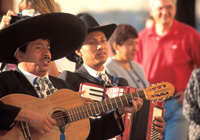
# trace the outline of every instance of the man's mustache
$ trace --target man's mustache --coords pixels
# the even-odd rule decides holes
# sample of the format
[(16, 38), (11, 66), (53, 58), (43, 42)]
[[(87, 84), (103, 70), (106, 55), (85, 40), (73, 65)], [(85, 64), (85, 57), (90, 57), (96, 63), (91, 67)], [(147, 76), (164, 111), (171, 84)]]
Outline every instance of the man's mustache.
[(45, 57), (40, 60), (48, 59), (51, 60), (49, 56), (45, 56)]

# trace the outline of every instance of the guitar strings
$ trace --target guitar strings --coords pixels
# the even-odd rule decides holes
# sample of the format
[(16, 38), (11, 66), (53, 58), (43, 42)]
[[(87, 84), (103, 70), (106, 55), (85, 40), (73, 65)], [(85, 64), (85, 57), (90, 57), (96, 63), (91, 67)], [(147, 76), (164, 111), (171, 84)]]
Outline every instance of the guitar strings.
[[(117, 102), (118, 104), (120, 101), (121, 105), (118, 107), (124, 106), (124, 104), (127, 105), (129, 104), (129, 100), (127, 103), (127, 100), (133, 99), (133, 98), (132, 94), (135, 94), (134, 96), (135, 98), (135, 96), (137, 92), (134, 92), (134, 93), (128, 94), (114, 98), (108, 99), (110, 100), (105, 100), (100, 103), (100, 102), (95, 103), (81, 106), (67, 110), (69, 111), (65, 113), (69, 115), (62, 115), (64, 116), (62, 117), (66, 117), (68, 116), (69, 118), (71, 117), (70, 121), (82, 119), (90, 116), (93, 115), (93, 116), (99, 113), (107, 111), (112, 109), (118, 108), (117, 106)], [(56, 118), (59, 116), (56, 116), (61, 114), (59, 113), (53, 113), (55, 114), (51, 116), (54, 118)], [(141, 94), (141, 92), (144, 93), (142, 92), (144, 91), (140, 91), (137, 93)], [(95, 108), (98, 108), (99, 111), (97, 112)], [(110, 107), (107, 106), (111, 106), (111, 107), (111, 109), (109, 109)], [(112, 107), (112, 106), (116, 106), (115, 108)], [(84, 109), (79, 109), (82, 107)], [(100, 106), (97, 104), (101, 104)], [(112, 104), (115, 103), (115, 105)], [(91, 106), (92, 104), (92, 108)], [(71, 110), (71, 114), (70, 112)], [(108, 109), (105, 109), (106, 108)], [(100, 111), (101, 110), (103, 111)]]
[[(143, 91), (139, 91), (129, 94), (125, 94), (125, 95), (114, 98), (112, 98), (108, 100), (103, 100), (105, 101), (95, 103), (81, 106), (67, 110), (69, 111), (65, 113), (68, 115), (63, 115), (63, 117), (67, 117), (68, 116), (71, 122), (74, 121), (78, 120), (91, 116), (93, 116), (99, 113), (108, 111), (112, 109), (118, 108), (116, 102), (121, 102), (122, 105), (118, 107), (124, 106), (125, 105), (123, 104), (128, 105), (129, 103), (126, 101), (130, 99), (130, 98), (133, 99), (132, 94), (136, 95), (136, 92), (139, 97), (141, 96), (139, 96), (142, 92), (143, 94)], [(51, 116), (54, 118), (57, 118), (57, 113), (54, 113), (55, 114)], [(113, 107), (113, 104), (114, 102), (116, 107)], [(107, 109), (104, 109), (106, 105)], [(99, 111), (97, 113), (97, 107)], [(124, 97), (125, 97), (125, 99), (121, 99)], [(111, 108), (109, 107), (107, 106), (111, 106)], [(91, 105), (93, 106), (91, 107), (90, 105)], [(82, 108), (82, 109), (79, 108), (83, 107)], [(60, 114), (59, 112), (58, 116)], [(144, 94), (143, 95), (145, 98)], [(125, 103), (127, 102), (127, 104)], [(99, 105), (100, 103), (100, 107)], [(71, 114), (70, 112), (71, 110)], [(112, 101), (113, 100), (115, 101)], [(100, 111), (101, 110), (103, 111)], [(104, 111), (105, 110), (107, 111)]]
[[(133, 99), (133, 95), (135, 97), (136, 94), (140, 97), (139, 95), (142, 94), (145, 98), (143, 91), (140, 91), (132, 93), (128, 94), (125, 94), (125, 95), (114, 98), (108, 99), (110, 100), (105, 100), (101, 102), (98, 102), (91, 104), (81, 106), (67, 110), (67, 112), (62, 112), (52, 114), (52, 116), (55, 120), (56, 118), (56, 125), (57, 125), (61, 124), (57, 121), (57, 119), (61, 119), (64, 124), (65, 125), (66, 125), (63, 119), (63, 117), (71, 117), (70, 122), (76, 121), (77, 119), (79, 120), (88, 117), (96, 112), (97, 108), (96, 110), (97, 107), (99, 111), (98, 113), (104, 112), (112, 109), (107, 108), (109, 107), (107, 106), (111, 106), (113, 110), (114, 108), (113, 102), (114, 104), (115, 102), (115, 106), (122, 107), (117, 105), (118, 102), (121, 102), (122, 106), (131, 104), (130, 103), (126, 101), (132, 99)], [(30, 127), (29, 131), (36, 132), (37, 130), (33, 129), (35, 128)], [(78, 109), (79, 108), (83, 107), (82, 108), (84, 109), (79, 109), (81, 111), (78, 111)], [(90, 109), (90, 110), (86, 108), (87, 107), (91, 108)], [(77, 110), (77, 111), (72, 111), (75, 109), (77, 109)], [(90, 107), (90, 105), (93, 105), (93, 107)], [(104, 109), (106, 105), (107, 109)], [(70, 110), (73, 113), (69, 113)], [(102, 110), (103, 111), (100, 111), (100, 107)], [(63, 125), (62, 123), (60, 126)], [(112, 101), (113, 100), (115, 101)], [(99, 105), (100, 103), (100, 106)], [(83, 117), (80, 117), (81, 116)]]
[[(91, 112), (90, 110), (86, 108), (86, 111), (83, 107), (83, 111), (81, 108), (81, 113), (83, 114), (84, 113), (85, 115), (85, 111), (90, 112), (94, 114), (92, 115), (96, 115), (92, 112), (96, 111), (93, 109), (94, 108), (89, 106), (90, 109), (91, 107)], [(71, 116), (74, 116), (74, 112), (75, 112), (75, 116), (76, 118), (78, 114), (79, 117), (80, 115), (79, 111), (80, 112), (79, 110), (77, 115), (77, 112), (76, 114), (77, 111), (74, 111), (72, 109), (72, 113), (73, 113)], [(106, 106), (104, 105), (108, 106), (111, 105), (110, 102), (105, 102), (105, 101), (101, 103), (103, 104), (101, 105)], [(115, 103), (121, 101), (122, 101), (122, 104), (124, 104), (124, 99), (121, 100), (120, 98), (117, 98), (116, 102), (114, 100), (114, 104)], [(97, 107), (99, 108), (101, 107), (98, 107), (99, 106), (96, 102), (96, 104), (93, 104), (96, 109)], [(102, 112), (104, 111), (100, 111), (97, 113)], [(112, 103), (113, 105), (113, 102), (111, 102)], [(111, 109), (106, 109), (109, 110)], [(105, 100), (107, 101), (109, 100)], [(79, 106), (78, 108), (80, 108)], [(86, 114), (85, 116), (87, 116)], [(54, 117), (56, 117), (55, 115)], [(96, 105), (97, 104), (97, 106)]]

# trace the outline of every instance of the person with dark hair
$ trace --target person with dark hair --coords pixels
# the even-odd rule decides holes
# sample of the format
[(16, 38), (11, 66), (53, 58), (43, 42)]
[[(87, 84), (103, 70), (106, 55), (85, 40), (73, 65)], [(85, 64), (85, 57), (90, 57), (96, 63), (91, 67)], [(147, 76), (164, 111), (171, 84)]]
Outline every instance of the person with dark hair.
[(134, 60), (139, 63), (142, 67), (144, 71), (146, 77), (151, 84), (156, 83), (163, 81), (167, 81), (174, 85), (175, 89), (175, 94), (169, 99), (165, 101), (164, 107), (166, 111), (164, 118), (166, 122), (166, 126), (163, 137), (164, 140), (187, 140), (188, 129), (189, 123), (185, 118), (182, 113), (182, 107), (184, 96), (184, 91), (192, 71), (196, 67), (200, 67), (200, 36), (198, 32), (193, 28), (189, 26), (174, 19), (176, 12), (176, 0), (149, 0), (149, 10), (150, 16), (154, 17), (154, 23), (152, 27), (143, 29), (139, 34), (138, 42), (137, 47), (137, 51)]
[[(149, 86), (149, 83), (145, 76), (142, 68), (140, 65), (133, 61), (136, 51), (137, 51), (136, 46), (137, 42), (138, 34), (135, 28), (130, 25), (126, 24), (119, 24), (110, 39), (109, 41), (113, 54), (114, 54), (112, 58), (107, 60), (105, 64), (105, 68), (108, 73), (114, 76), (122, 77), (126, 79), (128, 82), (129, 86), (137, 88), (142, 90)], [(132, 116), (132, 122), (131, 129), (132, 133), (130, 135), (130, 140), (145, 140), (147, 136), (147, 127), (148, 119), (149, 115), (150, 101), (144, 101), (143, 107), (142, 107), (140, 111), (133, 115)], [(142, 127), (139, 127), (141, 123), (141, 121), (145, 122), (146, 126)], [(137, 131), (138, 132), (133, 132), (133, 130)], [(163, 114), (165, 111), (164, 109)]]
[[(106, 87), (121, 86), (128, 86), (128, 84), (127, 80), (123, 78), (115, 77), (107, 73), (105, 69), (104, 64), (106, 61), (108, 57), (108, 46), (107, 42), (116, 28), (116, 24), (111, 24), (100, 26), (98, 22), (92, 17), (88, 15), (84, 15), (80, 17), (84, 22), (86, 25), (88, 32), (87, 36), (82, 46), (73, 53), (67, 57), (70, 60), (79, 63), (83, 63), (83, 65), (77, 70), (75, 72), (63, 71), (59, 77), (60, 78), (66, 81), (68, 81), (75, 91), (79, 91), (79, 87), (81, 83), (92, 83), (97, 85)], [(162, 117), (159, 117), (156, 119), (160, 121), (156, 123), (157, 127), (156, 130), (157, 130), (162, 133), (164, 129), (165, 125), (165, 123)], [(101, 139), (106, 139), (103, 135)], [(119, 112), (120, 115), (125, 114), (120, 112)], [(100, 77), (102, 74), (104, 78)], [(110, 112), (114, 114), (115, 111)], [(101, 128), (99, 129), (103, 129), (105, 128)], [(92, 96), (88, 97), (89, 98)]]
[[(85, 25), (81, 19), (73, 15), (65, 13), (50, 13), (33, 17), (23, 20), (5, 28), (0, 31), (0, 62), (4, 62), (18, 65), (15, 71), (8, 71), (0, 73), (0, 99), (1, 97), (0, 106), (0, 139), (15, 139), (15, 135), (7, 135), (8, 133), (4, 130), (13, 130), (17, 121), (21, 121), (26, 122), (35, 129), (34, 134), (29, 134), (29, 128), (26, 123), (21, 125), (27, 135), (21, 135), (22, 138), (26, 136), (30, 139), (43, 139), (46, 135), (46, 139), (50, 135), (52, 131), (57, 129), (56, 126), (60, 128), (61, 132), (55, 131), (60, 135), (51, 135), (53, 139), (66, 138), (60, 133), (67, 135), (67, 138), (80, 139), (96, 140), (102, 137), (109, 138), (121, 133), (121, 125), (117, 123), (120, 119), (116, 113), (118, 112), (108, 114), (99, 119), (96, 119), (91, 122), (91, 126), (89, 124), (89, 119), (87, 120), (88, 124), (81, 125), (79, 129), (84, 127), (83, 131), (88, 133), (82, 133), (71, 136), (71, 132), (67, 133), (63, 128), (68, 128), (67, 124), (70, 123), (70, 126), (75, 124), (72, 119), (76, 118), (72, 114), (68, 121), (61, 124), (53, 114), (59, 110), (62, 110), (63, 106), (56, 107), (58, 101), (62, 103), (68, 102), (71, 103), (72, 101), (68, 99), (63, 101), (64, 96), (66, 98), (72, 94), (80, 100), (81, 106), (83, 103), (78, 95), (69, 90), (65, 93), (57, 90), (62, 89), (72, 89), (68, 83), (60, 79), (48, 75), (47, 72), (51, 61), (55, 60), (68, 55), (78, 49), (85, 39), (87, 31)], [(128, 112), (135, 112), (139, 110), (143, 104), (141, 98), (135, 98), (135, 100), (131, 100), (132, 105), (122, 107), (118, 109), (121, 114)], [(9, 104), (5, 99), (13, 97), (16, 105), (11, 102)], [(49, 106), (51, 111), (46, 113), (40, 111), (41, 108), (48, 108)], [(34, 104), (27, 99), (27, 98), (31, 100), (41, 98), (40, 102), (38, 101)], [(15, 31), (15, 34), (10, 34), (11, 29)], [(26, 101), (21, 102), (19, 96)], [(64, 108), (65, 112), (69, 108)], [(89, 132), (90, 126), (92, 131)], [(17, 127), (15, 130), (20, 131)], [(11, 37), (13, 41), (9, 41)], [(57, 96), (60, 95), (61, 92), (63, 96)], [(69, 112), (66, 114), (70, 116)], [(6, 138), (8, 137), (14, 137), (14, 138)]]
[[(0, 29), (4, 29), (3, 28), (8, 26), (13, 23), (24, 19), (25, 18), (26, 18), (39, 15), (42, 14), (51, 13), (56, 12), (56, 7), (55, 0), (21, 0), (18, 5), (19, 14), (18, 12), (18, 14), (11, 10), (8, 10), (7, 14), (3, 16), (0, 25)], [(14, 70), (16, 66), (15, 64), (10, 64), (2, 63), (0, 70), (0, 71), (11, 70), (13, 69)], [(12, 17), (13, 16), (15, 17)]]
[(140, 65), (133, 61), (135, 54), (137, 50), (136, 47), (138, 35), (136, 29), (134, 28), (130, 25), (125, 24), (121, 24), (119, 25), (118, 25), (109, 42), (113, 53), (113, 57), (106, 62), (105, 67), (107, 72), (114, 76), (123, 77), (127, 80), (130, 86), (142, 89), (145, 89), (148, 85), (149, 87), (149, 83), (145, 77), (142, 67)]
[[(87, 34), (88, 39), (86, 39), (84, 43), (78, 50), (67, 57), (69, 60), (80, 64), (84, 64), (77, 70), (76, 71), (76, 73), (72, 73), (70, 71), (63, 71), (59, 77), (67, 81), (71, 81), (70, 83), (72, 87), (73, 87), (75, 91), (79, 91), (79, 87), (81, 82), (89, 81), (88, 80), (88, 78), (85, 79), (78, 76), (78, 79), (74, 78), (73, 77), (74, 81), (71, 80), (74, 75), (75, 76), (77, 72), (84, 73), (94, 78), (95, 77), (97, 78), (98, 74), (97, 76), (98, 71), (102, 72), (101, 71), (105, 74), (107, 74), (105, 71), (103, 64), (106, 62), (108, 56), (108, 52), (107, 39), (109, 39), (116, 27), (116, 25), (114, 24), (110, 24), (102, 26), (100, 26), (97, 22), (92, 16), (88, 15), (84, 15), (80, 17), (84, 22), (86, 25), (88, 30), (88, 36)], [(121, 78), (120, 78), (117, 84), (120, 85), (127, 85), (127, 81), (125, 79)], [(114, 78), (110, 75), (108, 75), (108, 78), (113, 82)], [(95, 35), (96, 32), (101, 32), (97, 35)], [(104, 86), (103, 82), (99, 84)], [(97, 39), (94, 37), (98, 37)], [(71, 73), (72, 75), (72, 77), (71, 78)]]
[[(0, 98), (9, 95), (17, 93), (25, 94), (40, 98), (46, 97), (50, 96), (51, 92), (45, 93), (46, 90), (41, 92), (37, 92), (38, 87), (34, 85), (34, 79), (38, 77), (44, 77), (49, 85), (51, 83), (52, 92), (57, 89), (66, 88), (70, 89), (71, 88), (68, 84), (61, 80), (47, 75), (47, 73), (50, 61), (64, 56), (72, 52), (82, 44), (82, 40), (84, 40), (86, 31), (84, 23), (81, 20), (74, 16), (69, 14), (63, 13), (61, 14), (56, 13), (52, 14), (46, 14), (26, 19), (18, 22), (12, 24), (14, 25), (3, 28), (0, 32), (0, 39), (1, 37), (0, 46), (0, 56), (0, 62), (4, 62), (13, 64), (17, 64), (16, 71), (8, 71), (0, 73), (0, 84), (1, 88), (0, 93)], [(40, 113), (35, 112), (35, 111), (5, 104), (0, 100), (0, 129), (12, 129), (13, 125), (16, 121), (25, 121), (27, 122), (38, 131), (43, 134), (48, 132), (52, 129), (55, 124), (55, 120), (50, 117)], [(60, 39), (63, 35), (66, 37), (73, 32), (76, 38), (76, 41), (72, 39), (65, 41), (65, 39)], [(72, 44), (74, 44), (74, 48), (67, 48)], [(13, 31), (14, 29), (15, 33), (11, 35), (9, 31)], [(77, 23), (76, 24), (70, 25), (72, 21)], [(12, 38), (12, 41), (9, 39)], [(65, 26), (63, 29), (63, 25)]]

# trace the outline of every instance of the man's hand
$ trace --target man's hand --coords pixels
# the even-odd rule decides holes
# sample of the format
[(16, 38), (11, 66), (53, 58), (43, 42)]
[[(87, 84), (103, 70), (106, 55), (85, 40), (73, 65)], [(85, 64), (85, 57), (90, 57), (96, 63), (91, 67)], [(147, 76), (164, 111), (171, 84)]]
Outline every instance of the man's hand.
[(49, 133), (50, 131), (53, 127), (54, 126), (56, 125), (56, 121), (50, 117), (36, 112), (32, 113), (34, 114), (30, 113), (30, 118), (33, 118), (29, 120), (28, 123), (35, 128), (42, 134)]
[(134, 100), (130, 100), (131, 105), (130, 103), (130, 105), (119, 108), (118, 112), (119, 110), (119, 114), (132, 113), (134, 113), (140, 110), (143, 104), (143, 100), (142, 99), (138, 97), (134, 97)]
[(48, 116), (34, 111), (25, 109), (21, 109), (16, 118), (15, 117), (15, 121), (24, 121), (31, 125), (34, 128), (42, 134), (49, 133), (52, 128), (56, 125), (56, 120), (55, 120)]
[(157, 117), (156, 115), (155, 119), (158, 121), (154, 121), (154, 126), (155, 124), (154, 129), (159, 131), (160, 132), (160, 136), (159, 139), (162, 139), (163, 135), (162, 137), (162, 134), (164, 131), (166, 123), (163, 118), (162, 118), (164, 115), (166, 111), (167, 110), (163, 109), (162, 116), (162, 117)]
[(184, 95), (184, 91), (181, 91), (174, 94), (175, 99), (176, 98), (178, 97), (178, 98), (177, 102), (182, 105), (183, 103)]
[(12, 15), (16, 15), (16, 13), (10, 10), (9, 10), (6, 15), (3, 16), (0, 24), (0, 30), (6, 27), (10, 24), (11, 16)]
[(82, 93), (83, 94), (87, 91), (85, 90), (83, 91), (76, 92), (81, 98), (84, 104), (87, 104), (94, 103), (94, 100), (90, 99), (91, 98), (81, 97)]
[[(136, 112), (140, 110), (143, 104), (143, 100), (142, 99), (138, 97), (134, 97), (134, 100), (130, 100), (131, 105), (130, 103), (130, 105), (119, 108), (118, 111), (119, 114), (122, 115), (126, 113), (132, 113)], [(120, 129), (121, 131), (122, 129), (120, 123), (119, 119), (118, 121), (118, 117), (115, 111), (114, 116), (116, 121), (117, 119), (117, 123)]]

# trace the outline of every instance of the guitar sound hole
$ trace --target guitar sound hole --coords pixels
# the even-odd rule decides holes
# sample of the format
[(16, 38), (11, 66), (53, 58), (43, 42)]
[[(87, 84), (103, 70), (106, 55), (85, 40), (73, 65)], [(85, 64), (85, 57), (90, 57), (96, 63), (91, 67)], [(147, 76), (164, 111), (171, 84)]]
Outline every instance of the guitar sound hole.
[(51, 117), (56, 120), (56, 125), (57, 127), (64, 126), (68, 123), (68, 117), (66, 113), (62, 111), (56, 111), (52, 113)]

